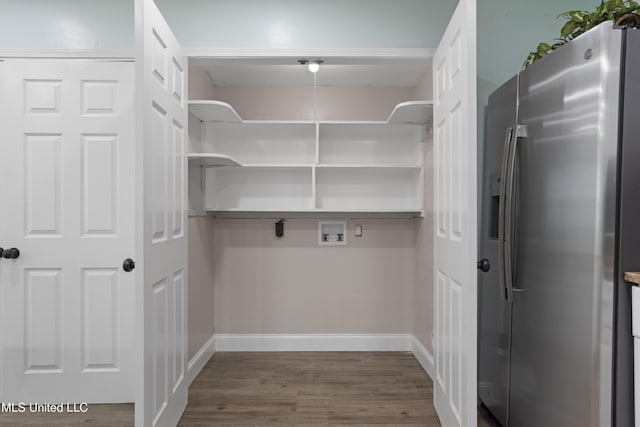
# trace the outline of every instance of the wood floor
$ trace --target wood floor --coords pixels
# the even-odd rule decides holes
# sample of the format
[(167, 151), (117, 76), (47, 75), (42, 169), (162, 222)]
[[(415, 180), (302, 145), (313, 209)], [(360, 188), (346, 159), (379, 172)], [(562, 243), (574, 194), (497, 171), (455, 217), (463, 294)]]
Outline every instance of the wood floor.
[(355, 424), (440, 426), (432, 401), (431, 381), (410, 353), (382, 352), (332, 353), (288, 352), (284, 353), (217, 353), (206, 366), (190, 388), (188, 406), (179, 425), (189, 427), (231, 424), (238, 425), (342, 425)]
[[(440, 427), (432, 402), (432, 382), (411, 354), (399, 352), (293, 352), (271, 353), (216, 353), (192, 384), (189, 391), (189, 404), (179, 424), (183, 427), (281, 425), (384, 425)], [(90, 405), (87, 414), (16, 414), (0, 413), (0, 426), (68, 426), (133, 427), (133, 405)], [(485, 410), (479, 410), (478, 427), (496, 427)]]
[(134, 424), (134, 408), (133, 404), (90, 404), (86, 413), (43, 413), (31, 412), (26, 407), (24, 413), (4, 413), (0, 412), (0, 427), (34, 426), (69, 427), (89, 426), (94, 427), (132, 427)]

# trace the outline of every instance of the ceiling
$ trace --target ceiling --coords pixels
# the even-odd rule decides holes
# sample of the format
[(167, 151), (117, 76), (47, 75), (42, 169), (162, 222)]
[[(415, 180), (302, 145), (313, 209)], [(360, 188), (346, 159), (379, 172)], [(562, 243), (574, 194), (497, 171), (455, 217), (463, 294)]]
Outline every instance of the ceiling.
[[(298, 63), (299, 59), (317, 59), (311, 58), (190, 58), (190, 65), (206, 70), (216, 86), (313, 86), (315, 77), (305, 66)], [(323, 62), (317, 74), (317, 86), (380, 86), (411, 87), (417, 84), (431, 63), (431, 58), (408, 59), (386, 58), (321, 58)]]

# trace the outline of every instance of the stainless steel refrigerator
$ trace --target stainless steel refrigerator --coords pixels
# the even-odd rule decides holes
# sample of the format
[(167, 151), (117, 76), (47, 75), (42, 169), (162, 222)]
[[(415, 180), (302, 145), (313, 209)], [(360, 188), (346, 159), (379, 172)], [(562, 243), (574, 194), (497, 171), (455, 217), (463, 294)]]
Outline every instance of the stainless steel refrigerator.
[(487, 107), (478, 262), (479, 328), (478, 380), (480, 400), (505, 427), (542, 427), (633, 426), (633, 349), (631, 332), (630, 289), (623, 280), (624, 271), (640, 270), (640, 30), (614, 28), (610, 22), (598, 26), (519, 73), (492, 94)]

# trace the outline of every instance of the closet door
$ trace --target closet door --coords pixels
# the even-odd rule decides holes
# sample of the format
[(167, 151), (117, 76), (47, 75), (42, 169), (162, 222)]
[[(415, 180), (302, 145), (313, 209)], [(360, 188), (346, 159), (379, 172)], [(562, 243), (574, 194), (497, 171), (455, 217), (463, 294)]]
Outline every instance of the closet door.
[(141, 371), (139, 378), (139, 392), (136, 404), (136, 426), (175, 426), (187, 404), (186, 285), (187, 281), (186, 256), (186, 149), (185, 139), (187, 135), (187, 61), (175, 37), (152, 0), (136, 0), (136, 82), (139, 119), (138, 130), (141, 142), (138, 146), (138, 187), (142, 196), (139, 201), (138, 220), (142, 226), (138, 235), (138, 258), (144, 279), (138, 288), (136, 309), (139, 314)]
[(434, 114), (435, 210), (434, 214), (435, 326), (435, 357), (434, 404), (443, 427), (476, 426), (477, 382), (477, 286), (476, 257), (477, 245), (476, 151), (476, 0), (460, 0), (433, 58), (435, 103)]
[(129, 184), (134, 178), (134, 160), (130, 153), (134, 146), (134, 63), (67, 60), (6, 60), (4, 66), (0, 115), (4, 123), (0, 148), (2, 159), (2, 213), (4, 220), (0, 235), (0, 244), (3, 248), (0, 308), (2, 337), (3, 402), (133, 402), (134, 366), (134, 298), (135, 274), (122, 271), (122, 260), (134, 253), (134, 189)]

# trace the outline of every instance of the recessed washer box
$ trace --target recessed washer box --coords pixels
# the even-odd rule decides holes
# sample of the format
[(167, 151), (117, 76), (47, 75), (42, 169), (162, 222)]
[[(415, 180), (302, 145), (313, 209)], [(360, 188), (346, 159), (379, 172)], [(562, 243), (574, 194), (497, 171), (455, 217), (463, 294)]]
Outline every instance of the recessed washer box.
[(320, 221), (318, 229), (319, 234), (318, 237), (318, 241), (319, 245), (346, 245), (347, 235), (347, 221)]

